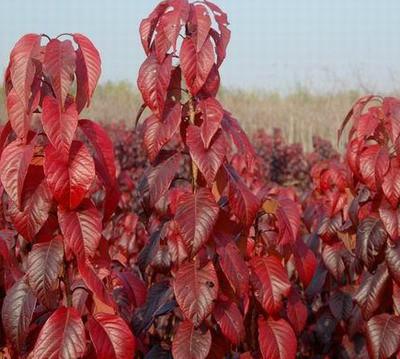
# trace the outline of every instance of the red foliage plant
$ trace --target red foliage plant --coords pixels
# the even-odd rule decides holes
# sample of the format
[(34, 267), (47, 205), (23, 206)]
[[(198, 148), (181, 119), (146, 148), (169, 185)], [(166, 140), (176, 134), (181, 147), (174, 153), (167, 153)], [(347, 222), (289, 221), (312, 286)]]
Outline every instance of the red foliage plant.
[[(112, 144), (100, 126), (89, 120), (79, 119), (79, 114), (89, 103), (100, 74), (100, 59), (97, 51), (88, 39), (78, 34), (64, 34), (52, 40), (45, 35), (27, 35), (20, 40), (12, 52), (5, 79), (9, 120), (1, 133), (0, 179), (2, 184), (4, 209), (0, 244), (2, 263), (2, 321), (5, 332), (1, 344), (10, 356), (42, 358), (71, 357), (129, 358), (142, 352), (146, 357), (219, 358), (233, 355), (294, 358), (297, 344), (294, 329), (300, 326), (292, 314), (299, 305), (299, 292), (291, 286), (285, 265), (291, 252), (298, 244), (300, 213), (295, 194), (289, 190), (268, 190), (254, 178), (257, 171), (254, 150), (238, 123), (215, 98), (220, 84), (219, 68), (224, 59), (230, 35), (226, 13), (208, 1), (191, 3), (185, 0), (162, 1), (141, 25), (140, 32), (147, 57), (139, 72), (138, 85), (146, 105), (153, 113), (143, 124), (143, 143), (151, 163), (137, 186), (141, 207), (137, 214), (130, 213), (129, 200), (119, 198)], [(76, 44), (69, 40), (59, 39), (70, 35)], [(309, 282), (309, 270), (302, 280)], [(118, 205), (118, 216), (112, 216)], [(135, 339), (127, 323), (131, 324)]]
[(227, 15), (210, 1), (163, 0), (140, 25), (140, 36), (147, 57), (139, 70), (138, 83), (144, 102), (139, 115), (148, 107), (151, 113), (142, 123), (140, 139), (148, 160), (137, 144), (138, 134), (113, 127), (114, 145), (101, 126), (79, 115), (89, 104), (101, 72), (100, 57), (90, 40), (79, 34), (63, 34), (52, 40), (45, 35), (29, 34), (20, 39), (12, 51), (5, 77), (8, 121), (0, 132), (0, 302), (1, 308), (0, 357), (39, 358), (151, 358), (199, 359), (241, 358), (292, 359), (296, 357), (333, 358), (388, 358), (400, 352), (399, 208), (400, 196), (400, 100), (368, 96), (358, 101), (345, 120), (340, 132), (352, 121), (344, 162), (328, 143), (315, 139), (315, 152), (304, 155), (299, 145), (286, 145), (279, 131), (271, 137), (259, 132), (256, 137), (258, 156), (238, 123), (216, 98), (220, 83), (219, 68), (223, 63), (230, 38)]
[[(134, 332), (145, 351), (150, 350), (145, 358), (173, 357), (177, 359), (196, 358), (220, 358), (233, 356), (275, 358), (295, 358), (297, 336), (287, 320), (285, 298), (297, 298), (292, 289), (284, 263), (283, 253), (295, 246), (300, 224), (300, 210), (291, 191), (267, 192), (261, 188), (254, 188), (255, 194), (247, 185), (251, 178), (241, 177), (238, 172), (245, 169), (250, 177), (255, 167), (255, 153), (248, 139), (236, 121), (216, 98), (220, 83), (219, 68), (224, 59), (230, 37), (227, 15), (213, 3), (206, 1), (169, 0), (161, 2), (141, 24), (140, 31), (143, 46), (147, 57), (139, 71), (138, 84), (145, 104), (153, 112), (143, 123), (143, 143), (152, 165), (142, 178), (139, 189), (143, 210), (141, 220), (150, 236), (136, 261), (149, 288), (146, 302), (136, 310), (132, 321)], [(186, 165), (190, 167), (189, 175), (179, 176), (180, 169)]]
[(366, 340), (368, 352), (371, 358), (388, 358), (399, 352), (400, 344), (398, 333), (400, 328), (399, 305), (399, 280), (398, 211), (400, 196), (399, 186), (400, 100), (393, 98), (383, 98), (376, 96), (368, 96), (359, 100), (349, 114), (343, 125), (350, 119), (353, 121), (349, 134), (349, 142), (346, 152), (346, 159), (352, 179), (347, 222), (341, 231), (355, 235), (355, 241), (350, 241), (349, 246), (355, 258), (354, 271), (360, 274), (353, 297), (361, 313), (365, 325), (359, 331)]
[(0, 135), (1, 144), (0, 175), (4, 213), (0, 235), (1, 278), (0, 287), (5, 291), (1, 295), (1, 318), (4, 330), (0, 337), (0, 344), (10, 357), (63, 358), (96, 357), (101, 358), (128, 358), (134, 355), (136, 343), (128, 324), (118, 315), (116, 303), (110, 293), (114, 279), (106, 241), (102, 236), (103, 226), (110, 218), (119, 199), (115, 175), (114, 157), (112, 144), (104, 130), (96, 123), (79, 117), (80, 112), (89, 104), (99, 78), (101, 69), (99, 53), (88, 38), (80, 34), (67, 34), (51, 39), (45, 35), (29, 34), (19, 40), (12, 51), (5, 77), (5, 87), (7, 99), (8, 120)]
[(288, 144), (285, 140), (281, 130), (275, 128), (270, 136), (265, 130), (258, 130), (253, 137), (253, 142), (256, 152), (259, 157), (263, 178), (266, 183), (270, 186), (276, 186), (295, 187), (300, 195), (306, 195), (312, 186), (311, 170), (314, 164), (318, 163), (326, 159), (335, 159), (339, 160), (339, 155), (334, 149), (331, 143), (316, 136), (313, 137), (313, 151), (309, 153), (304, 153), (302, 146), (298, 143)]
[(352, 122), (348, 137), (345, 162), (332, 161), (317, 163), (313, 168), (314, 194), (305, 202), (304, 223), (308, 233), (306, 242), (314, 251), (318, 260), (318, 267), (312, 282), (304, 293), (310, 309), (308, 324), (300, 341), (300, 350), (308, 356), (327, 355), (331, 357), (359, 358), (389, 358), (400, 351), (399, 281), (398, 210), (400, 195), (398, 178), (400, 103), (399, 99), (368, 96), (359, 100), (351, 110), (339, 132), (340, 136), (348, 122)]

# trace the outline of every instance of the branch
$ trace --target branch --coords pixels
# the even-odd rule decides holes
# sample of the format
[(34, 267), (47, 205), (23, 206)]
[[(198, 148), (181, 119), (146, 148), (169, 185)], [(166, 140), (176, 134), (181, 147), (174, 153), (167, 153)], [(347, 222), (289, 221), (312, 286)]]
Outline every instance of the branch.
[(53, 40), (46, 34), (44, 33), (40, 35), (43, 37), (44, 37), (50, 41)]
[(146, 104), (142, 104), (136, 116), (135, 123), (135, 128), (136, 130), (139, 121), (143, 113), (147, 106)]

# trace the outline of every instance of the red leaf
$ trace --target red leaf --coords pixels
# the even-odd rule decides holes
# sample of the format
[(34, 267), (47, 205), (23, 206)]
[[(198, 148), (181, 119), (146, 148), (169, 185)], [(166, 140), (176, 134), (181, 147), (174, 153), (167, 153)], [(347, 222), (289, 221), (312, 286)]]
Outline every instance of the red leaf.
[(205, 100), (203, 100), (199, 103), (199, 107), (202, 114), (203, 122), (201, 128), (201, 137), (206, 148), (209, 147), (212, 139), (220, 127), (223, 116), (223, 109), (219, 102), (215, 99), (210, 97)]
[(181, 309), (186, 317), (191, 320), (197, 328), (203, 320), (212, 312), (214, 306), (214, 302), (217, 298), (218, 292), (218, 279), (212, 262), (208, 262), (208, 264), (199, 270), (196, 264), (188, 262), (182, 265), (177, 272), (174, 282), (174, 291), (176, 299)]
[(216, 45), (217, 46), (216, 50), (217, 56), (217, 66), (220, 67), (225, 59), (226, 55), (226, 51), (231, 37), (231, 31), (225, 26), (221, 27), (220, 26), (221, 35), (219, 40)]
[(229, 201), (229, 205), (234, 215), (247, 227), (251, 226), (260, 207), (260, 201), (249, 189), (242, 181), (242, 180), (231, 166), (225, 165), (226, 173), (228, 174), (229, 184), (229, 189), (228, 193)]
[(207, 10), (203, 5), (199, 4), (195, 4), (193, 8), (194, 8), (194, 19), (196, 26), (196, 52), (200, 52), (209, 34), (211, 27), (211, 20)]
[(387, 238), (387, 234), (382, 223), (379, 218), (368, 217), (363, 220), (359, 224), (357, 229), (356, 246), (355, 251), (356, 257), (362, 261), (368, 268), (373, 268), (376, 256), (380, 253), (384, 246)]
[(174, 359), (205, 359), (210, 351), (212, 339), (210, 331), (208, 329), (205, 331), (201, 329), (197, 329), (190, 321), (186, 320), (186, 321), (180, 323), (176, 333), (175, 333), (172, 345), (172, 354)]
[(70, 104), (63, 112), (58, 102), (52, 97), (46, 96), (43, 101), (42, 120), (43, 128), (50, 141), (54, 148), (66, 155), (68, 154), (74, 137), (78, 122), (78, 114), (75, 103)]
[(82, 257), (78, 257), (78, 269), (83, 281), (89, 290), (102, 302), (111, 308), (115, 308), (115, 303), (110, 296), (105, 287), (103, 282), (99, 277), (89, 260), (86, 260)]
[(378, 126), (380, 122), (380, 120), (377, 116), (372, 113), (369, 112), (360, 116), (357, 122), (356, 134), (358, 139), (362, 140), (367, 139), (374, 134), (376, 129)]
[(151, 42), (153, 37), (154, 32), (158, 22), (161, 16), (169, 6), (168, 1), (163, 1), (159, 3), (149, 16), (149, 17), (143, 20), (140, 25), (140, 34), (142, 45), (145, 51), (146, 55), (149, 55)]
[(225, 337), (218, 332), (214, 331), (211, 333), (212, 339), (211, 347), (207, 358), (208, 359), (215, 359), (226, 358), (226, 357), (231, 351), (231, 345), (229, 341), (225, 339)]
[(217, 66), (220, 67), (226, 56), (226, 50), (230, 40), (231, 35), (231, 31), (228, 29), (227, 25), (229, 25), (227, 14), (222, 11), (217, 5), (208, 1), (204, 1), (211, 10), (218, 25), (220, 33), (218, 37), (213, 36), (215, 40), (216, 44), (217, 62)]
[(58, 212), (58, 216), (60, 227), (67, 245), (74, 253), (78, 257), (93, 257), (95, 254), (100, 242), (101, 237), (102, 225), (100, 214), (94, 204), (90, 201), (86, 201), (78, 210), (69, 210), (59, 207)]
[(147, 180), (149, 188), (150, 202), (150, 206), (154, 206), (167, 192), (174, 178), (178, 172), (181, 164), (182, 157), (180, 153), (176, 153), (170, 157), (166, 160), (155, 167), (151, 168), (147, 176)]
[(389, 274), (386, 265), (383, 263), (378, 266), (378, 267), (375, 273), (371, 274), (368, 272), (364, 272), (361, 282), (357, 292), (353, 296), (353, 300), (358, 304), (361, 309), (364, 318), (367, 319), (371, 318), (376, 310), (381, 306), (384, 300), (386, 291), (389, 281)]
[(4, 148), (4, 147), (7, 142), (8, 138), (12, 131), (12, 128), (9, 120), (1, 127), (0, 138), (0, 158)]
[(290, 291), (291, 287), (287, 274), (279, 259), (273, 256), (267, 257), (254, 257), (250, 262), (250, 264), (252, 271), (250, 278), (251, 283), (255, 292), (254, 293), (256, 298), (267, 312), (272, 315), (278, 313), (282, 306), (282, 301), (284, 297), (287, 297)]
[(24, 109), (28, 111), (28, 106), (31, 93), (31, 87), (34, 80), (35, 73), (36, 71), (33, 59), (38, 59), (40, 55), (40, 44), (41, 36), (36, 34), (27, 34), (18, 41), (12, 51), (10, 57), (10, 73), (12, 84), (21, 102)]
[(278, 199), (278, 206), (276, 212), (277, 224), (279, 233), (279, 237), (278, 241), (280, 245), (291, 244), (295, 243), (299, 231), (300, 225), (300, 214), (299, 205), (295, 202), (289, 198), (283, 197)]
[(221, 123), (222, 127), (226, 133), (230, 136), (237, 149), (238, 153), (244, 154), (246, 158), (246, 165), (250, 168), (253, 164), (256, 156), (255, 151), (249, 139), (246, 134), (240, 126), (237, 120), (231, 116), (231, 114), (225, 111), (223, 119)]
[(175, 221), (171, 221), (169, 226), (171, 227), (167, 236), (167, 244), (171, 257), (171, 261), (179, 266), (188, 256), (188, 254), (179, 231), (178, 226)]
[(187, 0), (168, 0), (169, 5), (173, 7), (172, 11), (165, 12), (162, 16), (160, 20), (160, 28), (161, 28), (173, 49), (176, 50), (176, 43), (182, 26), (181, 23), (185, 23), (189, 15), (189, 5)]
[(74, 307), (83, 317), (83, 315), (87, 315), (88, 311), (87, 305), (86, 304), (90, 295), (89, 291), (82, 285), (73, 290), (72, 295), (72, 307)]
[(91, 317), (90, 317), (87, 323), (88, 331), (96, 351), (96, 358), (101, 359), (119, 359), (132, 358), (134, 357), (136, 344), (133, 336), (129, 328), (122, 318), (115, 315), (103, 313), (98, 313)]
[(388, 245), (386, 249), (385, 257), (387, 266), (391, 277), (399, 286), (400, 284), (400, 272), (398, 268), (399, 268), (400, 264), (400, 245), (393, 246), (389, 245)]
[(74, 41), (78, 44), (79, 48), (77, 51), (76, 62), (77, 93), (77, 105), (78, 113), (82, 111), (86, 104), (89, 105), (101, 73), (101, 63), (100, 54), (91, 41), (82, 34), (75, 33), (73, 36)]
[(163, 281), (154, 284), (149, 289), (145, 304), (135, 312), (132, 322), (134, 330), (137, 335), (140, 335), (151, 327), (158, 317), (164, 316), (174, 310), (177, 306), (173, 296), (173, 291), (168, 282)]
[(220, 7), (219, 7), (215, 4), (209, 1), (206, 0), (204, 1), (213, 13), (215, 17), (215, 19), (219, 27), (228, 25), (229, 24), (227, 14), (223, 11), (222, 11)]
[(339, 290), (334, 291), (329, 298), (329, 307), (331, 312), (337, 321), (345, 320), (347, 321), (350, 317), (352, 313), (353, 308), (353, 304), (352, 297), (348, 294)]
[(18, 139), (8, 145), (3, 151), (0, 162), (0, 178), (5, 190), (13, 202), (14, 202), (20, 210), (22, 206), (22, 193), (25, 180), (31, 160), (32, 160), (34, 148), (32, 144), (24, 145)]
[(41, 166), (35, 166), (31, 165), (28, 170), (23, 189), (22, 207), (20, 211), (14, 202), (10, 201), (8, 210), (12, 223), (21, 235), (28, 241), (32, 241), (39, 232), (45, 223), (49, 215), (52, 205), (52, 196), (50, 191), (44, 178), (43, 169)]
[(307, 308), (302, 301), (300, 297), (297, 293), (292, 290), (288, 300), (287, 307), (287, 313), (288, 319), (291, 325), (295, 331), (298, 336), (303, 330), (307, 322), (308, 314)]
[(114, 146), (106, 131), (98, 124), (90, 120), (85, 119), (79, 121), (79, 126), (95, 150), (94, 158), (96, 171), (102, 180), (106, 190), (106, 196), (104, 206), (104, 216), (103, 221), (106, 221), (112, 214), (117, 206), (120, 195), (117, 188), (115, 159), (114, 152)]
[(161, 21), (159, 25), (158, 25), (156, 34), (155, 39), (155, 54), (159, 64), (163, 63), (167, 55), (167, 54), (171, 47), (171, 45), (165, 33), (162, 28)]
[(28, 266), (27, 273), (29, 284), (41, 303), (51, 308), (54, 303), (57, 302), (57, 295), (55, 292), (58, 288), (58, 278), (62, 271), (62, 268), (64, 252), (63, 243), (60, 237), (56, 237), (49, 242), (35, 244), (28, 257)]
[(45, 148), (44, 170), (48, 185), (58, 203), (67, 208), (76, 208), (82, 201), (89, 191), (95, 178), (95, 166), (92, 158), (86, 146), (81, 142), (73, 140), (68, 159), (62, 156), (53, 146), (49, 145)]
[(400, 337), (398, 334), (400, 330), (400, 317), (383, 313), (370, 319), (366, 325), (366, 333), (368, 344), (368, 350), (371, 357), (373, 359), (389, 358), (398, 351), (400, 343)]
[(226, 150), (226, 143), (222, 131), (217, 132), (214, 137), (208, 148), (205, 148), (201, 137), (201, 130), (198, 126), (191, 125), (187, 130), (187, 135), (186, 142), (189, 148), (190, 154), (193, 160), (201, 172), (204, 176), (208, 183), (214, 182), (216, 176), (224, 161)]
[(388, 131), (390, 135), (392, 143), (396, 143), (397, 140), (400, 134), (400, 102), (397, 98), (389, 97), (385, 97), (383, 100), (382, 107), (385, 115), (388, 119), (387, 128), (388, 126)]
[(397, 240), (398, 237), (400, 232), (399, 233), (400, 227), (400, 213), (398, 209), (394, 209), (388, 206), (389, 207), (383, 207), (383, 206), (379, 208), (379, 214), (386, 231), (389, 235), (392, 240)]
[(144, 281), (140, 280), (136, 275), (131, 272), (120, 272), (116, 274), (121, 281), (125, 289), (128, 293), (129, 299), (134, 303), (135, 307), (141, 307), (145, 303), (147, 294), (147, 287)]
[(114, 145), (104, 129), (99, 124), (87, 119), (83, 120), (79, 120), (79, 126), (95, 150), (94, 156), (96, 172), (97, 172), (105, 187), (106, 191), (106, 196), (104, 204), (104, 211), (103, 222), (107, 221), (110, 218), (116, 207), (120, 198), (120, 194), (117, 188), (116, 177), (116, 171), (114, 151)]
[(354, 104), (352, 108), (346, 116), (344, 120), (341, 125), (340, 129), (338, 130), (338, 134), (337, 139), (339, 143), (339, 141), (344, 130), (347, 124), (352, 118), (356, 119), (360, 117), (365, 108), (376, 96), (372, 95), (368, 95), (361, 98)]
[(365, 182), (372, 190), (376, 190), (378, 185), (384, 178), (389, 169), (389, 154), (386, 148), (376, 144), (369, 147), (362, 151), (360, 155), (360, 172), (362, 177)]
[(185, 245), (191, 251), (192, 255), (195, 255), (203, 245), (208, 241), (218, 217), (219, 209), (211, 192), (205, 188), (201, 188), (195, 193), (186, 193), (182, 195), (179, 201), (175, 219), (179, 226)]
[(400, 287), (394, 280), (392, 283), (393, 287), (392, 291), (393, 309), (395, 315), (399, 315), (400, 311)]
[(14, 254), (15, 253), (10, 247), (8, 244), (15, 234), (13, 231), (5, 230), (0, 230), (0, 258), (3, 258), (3, 267), (9, 269), (11, 273), (14, 280), (16, 281), (23, 277), (24, 274), (19, 267), (19, 264)]
[(86, 341), (85, 328), (79, 314), (76, 309), (61, 307), (54, 312), (46, 322), (42, 328), (37, 339), (35, 346), (32, 352), (32, 356), (36, 359), (55, 358), (80, 358), (85, 354), (86, 348)]
[(66, 98), (70, 91), (71, 85), (73, 81), (76, 64), (76, 57), (74, 49), (70, 40), (61, 41), (57, 39), (53, 39), (47, 44), (43, 62), (43, 71), (50, 79), (53, 90), (59, 102), (61, 108), (63, 109)]
[(355, 140), (350, 141), (347, 147), (346, 152), (346, 159), (352, 172), (356, 174), (357, 175), (359, 175), (359, 156), (363, 148), (363, 141), (357, 139), (353, 139)]
[(181, 59), (181, 64), (182, 72), (189, 90), (193, 96), (196, 96), (207, 80), (209, 74), (214, 64), (215, 59), (214, 50), (209, 36), (200, 51), (196, 53), (196, 44), (192, 38), (185, 38), (182, 44), (180, 57)]
[(237, 345), (242, 341), (245, 331), (244, 326), (244, 322), (243, 317), (237, 306), (234, 302), (230, 301), (228, 302), (218, 302), (215, 307), (214, 312), (214, 317), (221, 329), (222, 334), (231, 341), (232, 344)]
[(294, 263), (300, 279), (305, 289), (309, 285), (311, 281), (314, 276), (317, 266), (317, 262), (316, 258), (314, 254), (304, 243), (301, 239), (298, 239), (295, 244), (293, 249)]
[(297, 340), (292, 328), (290, 326), (284, 319), (275, 320), (270, 317), (267, 321), (262, 317), (258, 318), (259, 334), (259, 342), (262, 355), (264, 359), (294, 359), (296, 356), (297, 344)]
[(390, 161), (390, 166), (389, 170), (386, 174), (383, 179), (382, 185), (382, 189), (386, 197), (393, 208), (397, 208), (400, 198), (400, 165), (397, 158), (395, 158)]
[(237, 246), (234, 243), (230, 242), (226, 246), (222, 246), (217, 248), (218, 257), (221, 268), (232, 288), (239, 296), (243, 296), (248, 293), (249, 287), (249, 270), (246, 263), (243, 258)]
[(145, 121), (144, 126), (144, 140), (143, 138), (144, 145), (150, 160), (153, 162), (156, 158), (163, 146), (169, 142), (177, 131), (179, 127), (181, 122), (181, 118), (182, 110), (181, 106), (178, 102), (166, 116), (164, 120), (158, 119), (156, 115), (151, 116)]
[(36, 299), (30, 287), (25, 282), (24, 277), (14, 284), (7, 294), (2, 305), (2, 310), (1, 314), (2, 318), (3, 326), (6, 332), (8, 338), (17, 349), (22, 349), (24, 341), (29, 333), (29, 327), (36, 305)]
[(346, 250), (341, 242), (330, 245), (325, 245), (322, 251), (322, 256), (323, 262), (330, 273), (337, 281), (340, 281), (342, 277), (345, 270), (345, 267), (343, 255)]
[(207, 97), (216, 97), (219, 90), (220, 85), (220, 81), (221, 81), (219, 72), (215, 64), (214, 64), (210, 72), (206, 82), (202, 88), (201, 90), (202, 94), (202, 96)]
[(166, 99), (167, 91), (170, 83), (172, 71), (172, 55), (166, 57), (162, 64), (159, 64), (155, 55), (150, 55), (140, 68), (137, 83), (138, 87), (141, 92), (144, 101), (149, 108), (160, 118), (162, 116)]
[(12, 127), (16, 134), (18, 138), (25, 138), (30, 128), (31, 118), (31, 112), (25, 110), (22, 102), (15, 89), (13, 88), (7, 96), (7, 104), (8, 118)]

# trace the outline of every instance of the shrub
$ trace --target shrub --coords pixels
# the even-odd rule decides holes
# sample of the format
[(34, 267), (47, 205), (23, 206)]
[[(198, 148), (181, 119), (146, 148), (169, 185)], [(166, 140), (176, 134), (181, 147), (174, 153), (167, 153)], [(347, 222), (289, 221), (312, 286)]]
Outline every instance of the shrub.
[[(263, 225), (277, 235), (267, 248), (263, 243), (261, 224), (253, 228), (254, 221), (264, 217), (261, 207), (263, 193), (256, 197), (245, 183), (252, 178), (241, 178), (237, 170), (239, 164), (246, 166), (250, 175), (255, 167), (255, 153), (248, 139), (235, 120), (215, 98), (219, 87), (219, 68), (224, 59), (230, 35), (226, 14), (215, 5), (207, 1), (190, 4), (186, 1), (161, 2), (141, 24), (141, 37), (147, 57), (139, 72), (138, 83), (145, 104), (153, 113), (143, 122), (143, 143), (151, 164), (139, 187), (145, 214), (142, 219), (149, 234), (149, 240), (139, 255), (137, 263), (149, 288), (146, 303), (136, 311), (133, 320), (134, 331), (142, 346), (149, 349), (148, 356), (161, 357), (171, 351), (174, 358), (217, 358), (251, 352), (258, 353), (276, 352), (287, 359), (295, 356), (297, 339), (291, 326), (281, 315), (285, 299), (290, 295), (291, 285), (280, 255), (272, 250), (276, 244), (289, 245), (295, 242), (299, 215), (297, 205), (282, 193), (270, 195), (277, 212), (270, 212)], [(186, 175), (176, 176), (185, 163), (191, 170)], [(285, 209), (291, 210), (292, 218), (286, 217)]]
[(315, 137), (313, 153), (304, 153), (299, 144), (287, 144), (278, 129), (271, 136), (260, 130), (251, 142), (233, 117), (216, 98), (220, 83), (219, 68), (223, 62), (230, 36), (227, 15), (210, 1), (165, 0), (141, 23), (140, 33), (146, 56), (137, 80), (144, 101), (138, 120), (147, 106), (151, 114), (134, 130), (112, 124), (106, 131), (97, 123), (79, 117), (82, 110), (89, 104), (100, 74), (100, 57), (90, 40), (79, 34), (63, 34), (54, 39), (30, 33), (19, 40), (11, 54), (5, 80), (8, 121), (0, 131), (0, 294), (1, 316), (0, 342), (1, 356), (39, 358), (197, 358), (389, 358), (400, 353), (399, 278), (399, 203), (400, 99), (369, 96), (359, 99), (344, 121), (338, 136), (351, 123), (344, 160), (327, 141)]
[[(111, 260), (107, 252), (107, 243), (102, 236), (103, 227), (111, 217), (119, 199), (112, 143), (103, 129), (96, 123), (86, 119), (79, 119), (79, 114), (90, 101), (100, 75), (100, 59), (97, 51), (89, 39), (80, 34), (62, 35), (51, 40), (45, 35), (29, 34), (19, 40), (11, 53), (9, 65), (5, 75), (8, 121), (1, 133), (0, 179), (2, 184), (3, 228), (0, 234), (0, 251), (3, 266), (0, 272), (4, 280), (2, 284), (1, 315), (5, 335), (1, 337), (1, 346), (5, 345), (9, 356), (18, 357), (30, 356), (36, 358), (62, 357), (77, 358), (86, 354), (98, 357), (128, 358), (133, 356), (136, 344), (128, 325), (119, 315), (116, 303), (112, 296), (113, 276), (123, 279), (126, 274), (112, 272)], [(60, 40), (61, 36), (73, 38), (76, 48), (70, 39)]]

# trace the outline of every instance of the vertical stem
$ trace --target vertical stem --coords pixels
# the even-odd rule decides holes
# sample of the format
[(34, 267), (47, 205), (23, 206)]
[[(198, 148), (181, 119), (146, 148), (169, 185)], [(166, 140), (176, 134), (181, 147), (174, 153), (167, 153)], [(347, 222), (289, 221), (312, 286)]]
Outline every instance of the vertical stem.
[[(197, 187), (198, 169), (196, 165), (192, 159), (191, 163), (192, 181), (192, 185), (193, 191), (194, 193)], [(192, 96), (190, 96), (189, 101), (189, 120), (192, 125), (196, 124), (195, 123), (195, 115), (194, 100)]]

